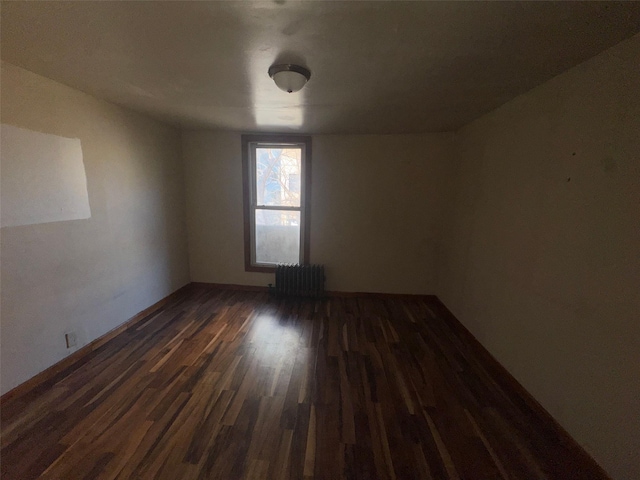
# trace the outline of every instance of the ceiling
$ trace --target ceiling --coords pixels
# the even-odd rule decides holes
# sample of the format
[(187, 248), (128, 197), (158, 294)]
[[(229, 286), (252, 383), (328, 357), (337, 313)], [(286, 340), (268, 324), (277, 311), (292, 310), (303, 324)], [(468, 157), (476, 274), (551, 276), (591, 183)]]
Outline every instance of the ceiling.
[[(372, 2), (350, 1), (337, 2), (276, 0), (268, 2), (184, 2), (60, 2), (2, 2), (1, 53), (3, 60), (93, 95), (184, 127), (225, 130), (322, 133), (400, 133), (454, 130), (537, 85), (640, 31), (640, 2)], [(298, 63), (311, 69), (311, 80), (301, 92), (290, 94), (278, 90), (266, 72), (273, 63)]]

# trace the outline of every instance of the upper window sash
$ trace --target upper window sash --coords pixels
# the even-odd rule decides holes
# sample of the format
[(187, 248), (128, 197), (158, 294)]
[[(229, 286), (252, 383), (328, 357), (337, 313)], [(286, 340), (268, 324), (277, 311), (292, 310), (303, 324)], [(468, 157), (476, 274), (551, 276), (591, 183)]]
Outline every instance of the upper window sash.
[[(302, 143), (284, 143), (250, 142), (251, 202), (251, 207), (289, 209), (304, 210), (305, 194), (305, 167), (306, 145)], [(271, 176), (274, 172), (270, 169), (278, 160), (280, 178), (277, 179), (282, 187), (279, 191), (288, 195), (288, 201), (278, 201), (277, 199), (265, 197), (263, 190), (261, 199), (258, 190), (258, 185), (261, 180), (265, 181), (274, 180)], [(264, 158), (258, 158), (258, 150), (279, 150), (299, 150), (299, 160), (281, 152), (277, 159), (273, 159), (269, 156), (263, 164), (259, 165)], [(291, 190), (291, 180), (295, 180), (297, 175), (298, 192)], [(259, 166), (268, 170), (262, 174), (258, 171)], [(282, 162), (288, 160), (289, 165), (282, 166)], [(285, 177), (288, 169), (290, 173), (289, 177)], [(269, 163), (272, 159), (274, 163)]]

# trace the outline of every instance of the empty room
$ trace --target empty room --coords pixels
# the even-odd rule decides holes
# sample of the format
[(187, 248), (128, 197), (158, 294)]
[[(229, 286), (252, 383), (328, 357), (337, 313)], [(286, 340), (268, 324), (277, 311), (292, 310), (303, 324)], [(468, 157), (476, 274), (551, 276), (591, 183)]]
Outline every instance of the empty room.
[(1, 1), (0, 150), (0, 475), (3, 480), (52, 479), (616, 479), (640, 479), (640, 2), (326, 1)]

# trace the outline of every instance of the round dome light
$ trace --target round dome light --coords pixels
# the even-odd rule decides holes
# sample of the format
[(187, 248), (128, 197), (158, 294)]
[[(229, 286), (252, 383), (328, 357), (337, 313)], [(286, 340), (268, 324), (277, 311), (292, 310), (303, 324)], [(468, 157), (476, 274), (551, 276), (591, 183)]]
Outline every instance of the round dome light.
[(278, 65), (275, 65), (269, 68), (268, 73), (278, 87), (285, 92), (292, 93), (301, 90), (310, 78), (310, 71), (303, 67), (291, 64), (282, 64)]

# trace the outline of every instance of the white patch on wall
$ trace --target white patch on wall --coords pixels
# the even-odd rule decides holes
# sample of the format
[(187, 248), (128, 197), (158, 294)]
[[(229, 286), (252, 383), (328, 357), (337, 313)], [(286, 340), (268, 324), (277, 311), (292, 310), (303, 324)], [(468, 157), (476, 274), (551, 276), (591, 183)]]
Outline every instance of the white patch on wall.
[(91, 218), (91, 213), (87, 188), (87, 182), (80, 139), (63, 137), (2, 124), (0, 128), (0, 203), (0, 223), (2, 227), (26, 225)]

